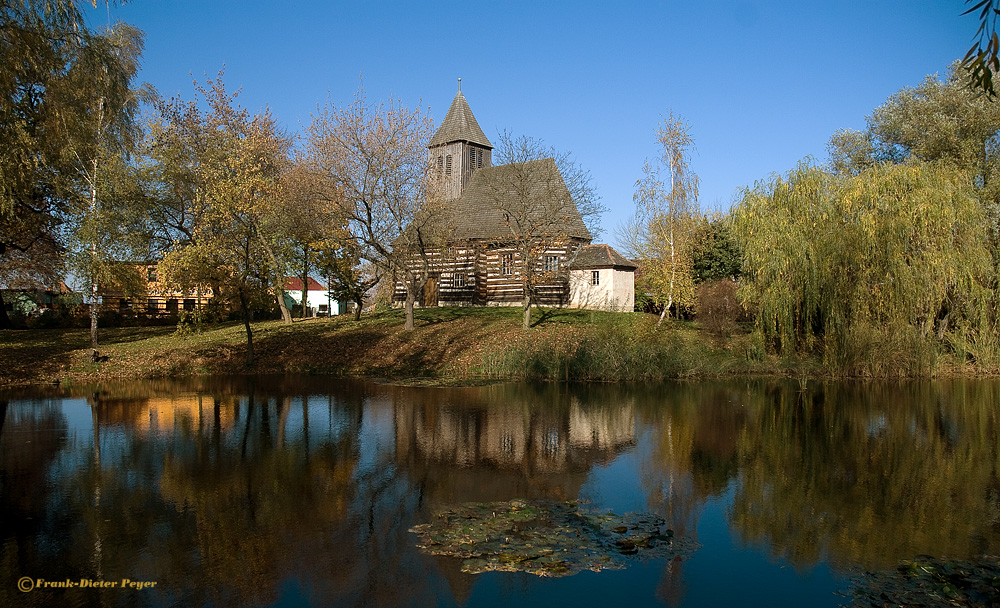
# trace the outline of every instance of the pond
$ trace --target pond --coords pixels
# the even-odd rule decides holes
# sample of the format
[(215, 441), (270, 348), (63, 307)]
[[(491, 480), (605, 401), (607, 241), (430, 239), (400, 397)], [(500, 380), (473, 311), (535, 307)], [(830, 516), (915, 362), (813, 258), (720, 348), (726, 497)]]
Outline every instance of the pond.
[[(634, 386), (510, 384), (455, 388), (406, 387), (301, 377), (152, 381), (67, 390), (52, 387), (0, 393), (0, 606), (605, 606), (834, 606), (851, 604), (852, 580), (865, 570), (893, 572), (899, 563), (922, 555), (959, 560), (1000, 553), (1000, 381), (950, 381), (883, 384), (770, 381), (699, 382)], [(588, 557), (613, 567), (588, 569), (565, 544), (550, 544), (542, 519), (565, 539), (604, 534)], [(646, 525), (649, 544), (666, 550), (613, 552), (636, 520)], [(431, 550), (468, 538), (463, 555)], [(466, 527), (458, 534), (432, 525), (457, 522)], [(492, 555), (478, 549), (476, 538), (500, 548)]]

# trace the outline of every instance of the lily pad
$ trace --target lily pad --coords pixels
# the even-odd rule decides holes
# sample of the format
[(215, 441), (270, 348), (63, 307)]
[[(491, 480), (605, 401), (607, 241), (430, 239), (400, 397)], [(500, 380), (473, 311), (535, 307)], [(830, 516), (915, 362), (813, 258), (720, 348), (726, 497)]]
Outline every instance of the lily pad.
[(469, 573), (493, 571), (526, 572), (547, 577), (568, 576), (584, 570), (622, 569), (635, 559), (687, 557), (701, 546), (691, 539), (675, 537), (662, 518), (653, 514), (627, 514), (601, 513), (581, 509), (579, 502), (513, 500), (505, 502), (463, 504), (436, 513), (433, 521), (415, 526), (409, 530), (419, 536), (418, 547), (426, 553), (464, 559), (462, 570)]
[(1000, 606), (1000, 556), (982, 556), (973, 560), (951, 560), (922, 555), (901, 563), (893, 570), (865, 573), (853, 579), (852, 606), (859, 607), (907, 606), (946, 607), (985, 607)]

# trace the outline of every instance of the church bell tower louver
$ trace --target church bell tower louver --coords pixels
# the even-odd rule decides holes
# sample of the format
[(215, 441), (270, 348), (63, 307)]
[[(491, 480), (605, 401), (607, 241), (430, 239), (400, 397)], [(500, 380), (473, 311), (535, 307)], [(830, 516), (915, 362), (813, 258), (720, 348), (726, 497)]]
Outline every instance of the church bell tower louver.
[(461, 90), (461, 79), (459, 79), (459, 89), (441, 125), (428, 144), (428, 151), (433, 181), (440, 187), (440, 195), (445, 199), (456, 199), (461, 197), (473, 173), (479, 168), (491, 166), (492, 145), (487, 138), (478, 124)]

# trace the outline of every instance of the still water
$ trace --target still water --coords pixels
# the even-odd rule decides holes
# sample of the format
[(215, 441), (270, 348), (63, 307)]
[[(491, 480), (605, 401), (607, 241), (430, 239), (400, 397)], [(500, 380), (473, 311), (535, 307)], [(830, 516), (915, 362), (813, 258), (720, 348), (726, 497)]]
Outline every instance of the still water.
[[(652, 386), (520, 385), (456, 388), (411, 388), (320, 379), (288, 377), (141, 382), (67, 392), (49, 389), (0, 394), (0, 606), (605, 606), (836, 606), (849, 603), (850, 578), (862, 570), (887, 568), (919, 554), (964, 558), (1000, 552), (1000, 382), (982, 381), (858, 384), (755, 381), (665, 384)], [(461, 559), (421, 554), (410, 528), (459, 503), (514, 499), (580, 500), (596, 511), (656, 513), (666, 519), (678, 537), (695, 539), (702, 546), (688, 558), (637, 560), (630, 568), (546, 579), (522, 572), (463, 573)], [(76, 587), (47, 587), (45, 582), (70, 583)]]

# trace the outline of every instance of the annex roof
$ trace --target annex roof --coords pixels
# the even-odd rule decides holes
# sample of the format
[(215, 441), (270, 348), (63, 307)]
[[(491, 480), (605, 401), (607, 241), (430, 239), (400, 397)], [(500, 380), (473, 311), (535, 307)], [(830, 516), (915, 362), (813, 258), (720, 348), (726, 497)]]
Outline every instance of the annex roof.
[(534, 236), (559, 237), (574, 237), (589, 241), (592, 237), (583, 220), (553, 159), (548, 158), (519, 163), (481, 168), (474, 173), (462, 197), (447, 201), (443, 219), (451, 231), (451, 240), (508, 240), (515, 234), (507, 222), (513, 222), (514, 226), (531, 226), (530, 231)]
[(624, 257), (609, 245), (605, 244), (584, 245), (570, 266), (571, 269), (586, 269), (607, 268), (624, 269), (622, 270), (636, 269), (638, 266), (633, 262)]
[(487, 138), (478, 124), (463, 94), (460, 90), (454, 98), (448, 111), (438, 130), (427, 145), (432, 147), (458, 141), (464, 141), (492, 149), (492, 145)]

